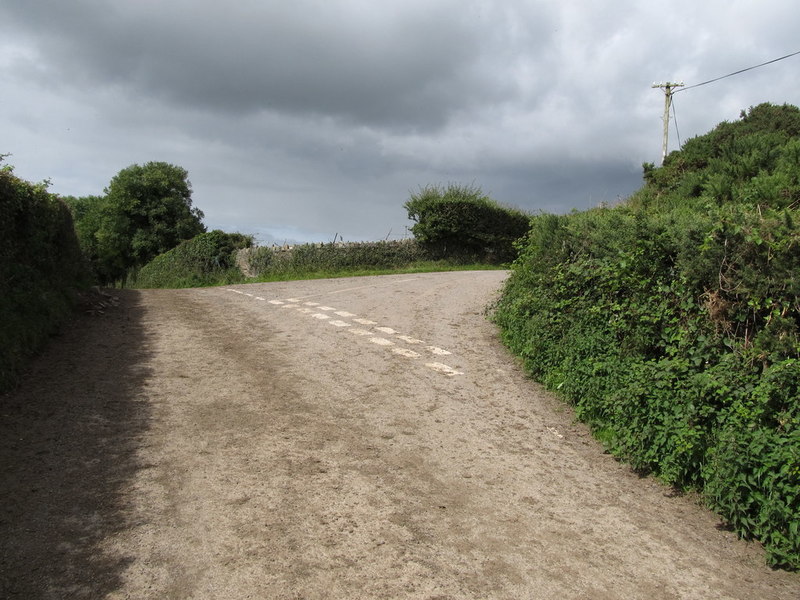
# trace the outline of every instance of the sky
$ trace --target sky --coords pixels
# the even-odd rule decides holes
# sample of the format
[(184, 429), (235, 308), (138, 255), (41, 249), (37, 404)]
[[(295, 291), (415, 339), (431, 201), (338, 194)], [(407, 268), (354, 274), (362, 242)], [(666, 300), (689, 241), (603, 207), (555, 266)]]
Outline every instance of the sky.
[[(642, 162), (661, 162), (664, 92), (652, 83), (683, 81), (686, 87), (799, 51), (800, 12), (794, 0), (493, 0), (69, 0), (0, 0), (0, 152), (23, 180), (51, 182), (50, 191), (62, 195), (100, 195), (117, 172), (130, 165), (160, 160), (186, 168), (207, 228), (253, 234), (260, 243), (381, 240), (406, 238), (412, 225), (402, 204), (425, 185), (476, 185), (497, 202), (534, 213), (579, 210), (624, 199), (642, 185)], [(800, 55), (673, 95), (676, 120), (670, 122), (670, 150), (761, 102), (800, 105), (800, 59)]]

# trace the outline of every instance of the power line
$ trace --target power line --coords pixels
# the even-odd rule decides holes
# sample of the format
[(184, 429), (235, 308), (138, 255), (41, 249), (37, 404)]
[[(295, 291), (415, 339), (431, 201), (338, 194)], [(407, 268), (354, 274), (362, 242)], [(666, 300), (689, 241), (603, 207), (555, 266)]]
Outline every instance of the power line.
[(673, 120), (675, 127), (678, 143), (679, 149), (682, 149), (682, 144), (679, 131), (677, 119), (676, 115), (674, 99), (673, 98), (672, 106)]
[(730, 73), (726, 75), (693, 85), (687, 86), (673, 92), (676, 93), (709, 84), (731, 76), (739, 74), (783, 60), (790, 57), (800, 54), (800, 50), (790, 54), (753, 66)]

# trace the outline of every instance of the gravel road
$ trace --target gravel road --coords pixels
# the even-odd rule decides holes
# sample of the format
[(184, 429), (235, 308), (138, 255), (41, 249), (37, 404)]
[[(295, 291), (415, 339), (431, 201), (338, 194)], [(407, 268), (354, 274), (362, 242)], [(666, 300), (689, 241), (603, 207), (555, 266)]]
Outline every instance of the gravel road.
[(489, 598), (630, 599), (800, 599), (800, 577), (766, 568), (759, 546), (740, 541), (690, 497), (682, 496), (614, 461), (573, 418), (570, 410), (529, 380), (499, 342), (484, 313), (507, 274), (491, 270), (246, 285), (192, 290), (119, 291), (120, 305), (76, 320), (36, 361), (20, 388), (0, 399), (0, 598), (226, 599)]

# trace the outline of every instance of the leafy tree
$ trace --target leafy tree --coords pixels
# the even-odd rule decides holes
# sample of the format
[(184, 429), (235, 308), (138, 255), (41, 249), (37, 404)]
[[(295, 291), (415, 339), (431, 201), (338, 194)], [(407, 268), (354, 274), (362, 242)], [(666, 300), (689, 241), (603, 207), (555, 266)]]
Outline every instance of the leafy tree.
[(181, 241), (190, 239), (206, 230), (201, 221), (204, 213), (192, 205), (191, 188), (187, 171), (181, 167), (162, 162), (150, 162), (142, 166), (135, 164), (120, 171), (111, 181), (106, 191), (107, 205), (103, 240), (108, 250), (118, 249), (124, 252), (126, 267), (141, 267), (157, 256), (177, 246)]
[(445, 188), (430, 186), (422, 188), (405, 203), (409, 218), (417, 223), (411, 229), (419, 244), (435, 258), (453, 258), (463, 260), (483, 260), (500, 263), (513, 260), (516, 254), (514, 242), (527, 233), (530, 225), (528, 216), (520, 211), (501, 206), (484, 194), (479, 187), (450, 184)]
[(135, 164), (123, 169), (112, 179), (103, 196), (69, 197), (64, 199), (71, 209), (84, 255), (90, 260), (97, 278), (101, 283), (110, 283), (124, 279), (131, 270), (136, 270), (165, 252), (205, 231), (202, 221), (203, 212), (192, 206), (191, 189), (187, 171), (181, 167), (162, 162), (150, 162), (142, 166)]

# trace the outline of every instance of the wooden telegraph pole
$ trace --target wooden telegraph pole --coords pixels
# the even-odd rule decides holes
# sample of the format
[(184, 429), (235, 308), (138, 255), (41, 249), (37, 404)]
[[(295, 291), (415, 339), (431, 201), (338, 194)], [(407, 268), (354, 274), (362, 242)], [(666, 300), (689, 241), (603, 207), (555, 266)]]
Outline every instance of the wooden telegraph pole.
[(655, 84), (652, 85), (653, 88), (663, 88), (665, 92), (665, 103), (663, 121), (663, 134), (662, 153), (661, 164), (663, 165), (667, 152), (668, 144), (669, 118), (669, 113), (672, 100), (672, 96), (674, 93), (674, 88), (684, 86), (683, 82), (676, 83), (670, 82)]

